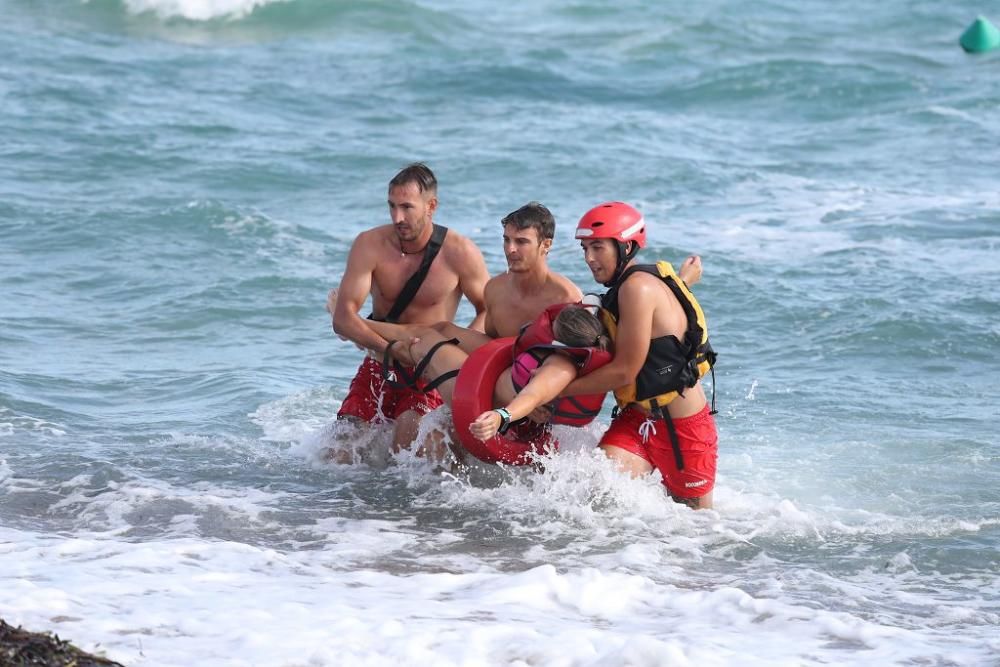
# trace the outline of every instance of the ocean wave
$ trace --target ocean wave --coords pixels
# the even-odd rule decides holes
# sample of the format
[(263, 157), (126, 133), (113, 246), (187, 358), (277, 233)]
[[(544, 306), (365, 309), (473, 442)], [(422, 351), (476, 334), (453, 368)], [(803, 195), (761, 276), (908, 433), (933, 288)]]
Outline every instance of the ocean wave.
[(157, 25), (175, 28), (200, 26), (215, 34), (215, 30), (246, 29), (257, 35), (266, 35), (270, 31), (285, 32), (312, 31), (348, 25), (353, 29), (369, 29), (392, 32), (397, 31), (420, 32), (426, 30), (431, 34), (445, 27), (441, 22), (447, 15), (406, 1), (370, 2), (335, 0), (80, 0), (86, 9), (113, 23), (125, 20), (130, 27), (144, 26), (155, 30)]
[(149, 14), (163, 20), (172, 19), (183, 19), (192, 21), (235, 20), (243, 19), (271, 5), (288, 4), (295, 4), (297, 0), (82, 0), (86, 4), (101, 6), (112, 9), (119, 8), (131, 15)]
[(125, 7), (132, 13), (152, 12), (163, 18), (181, 17), (190, 20), (200, 21), (221, 18), (233, 18), (238, 19), (249, 15), (259, 8), (273, 4), (290, 2), (292, 0), (124, 0)]

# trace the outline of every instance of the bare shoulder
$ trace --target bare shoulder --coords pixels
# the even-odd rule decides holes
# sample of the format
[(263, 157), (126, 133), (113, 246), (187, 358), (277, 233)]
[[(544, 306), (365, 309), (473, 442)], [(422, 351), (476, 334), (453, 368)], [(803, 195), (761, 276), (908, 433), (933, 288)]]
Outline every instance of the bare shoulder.
[(669, 291), (659, 278), (646, 272), (636, 272), (626, 278), (619, 288), (619, 299), (655, 299), (659, 294), (665, 295), (669, 294)]
[(485, 267), (485, 262), (478, 246), (469, 238), (450, 228), (442, 246), (442, 252), (449, 262), (459, 266), (466, 267), (472, 265)]
[(356, 238), (351, 247), (352, 254), (378, 255), (382, 250), (392, 232), (391, 226), (383, 225), (362, 231)]
[(680, 308), (680, 303), (669, 288), (658, 277), (646, 272), (636, 272), (628, 277), (621, 285), (619, 289), (619, 303), (623, 309), (631, 311), (638, 307), (642, 312), (651, 314), (673, 312)]
[(351, 245), (345, 270), (345, 276), (358, 276), (374, 272), (384, 256), (384, 243), (379, 228), (373, 228), (359, 234)]
[(552, 287), (556, 290), (558, 301), (566, 303), (574, 303), (580, 301), (583, 296), (582, 292), (578, 286), (565, 276), (559, 273), (551, 272)]
[(619, 304), (623, 319), (645, 328), (648, 322), (650, 335), (656, 337), (670, 334), (679, 338), (683, 337), (687, 322), (686, 315), (681, 303), (668, 286), (657, 276), (644, 272), (636, 272), (628, 277), (622, 284), (619, 290)]
[(509, 290), (510, 275), (505, 272), (489, 278), (484, 287), (484, 294), (487, 299), (494, 298)]

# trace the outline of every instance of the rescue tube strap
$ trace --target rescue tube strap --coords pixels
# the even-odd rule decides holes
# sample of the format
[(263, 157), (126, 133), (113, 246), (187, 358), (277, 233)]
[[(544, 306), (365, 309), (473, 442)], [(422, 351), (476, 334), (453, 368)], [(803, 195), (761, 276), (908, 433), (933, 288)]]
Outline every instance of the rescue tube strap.
[(390, 348), (399, 340), (393, 340), (386, 346), (383, 356), (383, 367), (382, 371), (384, 381), (392, 387), (418, 390), (426, 394), (434, 390), (444, 382), (457, 376), (458, 369), (446, 372), (428, 382), (421, 388), (417, 383), (434, 355), (441, 346), (450, 344), (458, 345), (458, 339), (453, 338), (440, 341), (433, 345), (421, 361), (413, 370), (412, 376), (397, 360), (390, 357)]
[[(422, 375), (434, 354), (444, 345), (459, 345), (459, 340), (455, 338), (440, 341), (431, 347), (427, 353), (415, 369), (415, 373), (418, 377)], [(425, 393), (432, 391), (448, 380), (457, 377), (460, 369), (456, 369), (446, 372), (426, 383), (424, 390)]]
[(392, 387), (399, 389), (416, 389), (419, 373), (412, 375), (396, 360), (390, 356), (390, 351), (392, 346), (401, 341), (395, 340), (390, 340), (387, 345), (383, 353), (382, 368), (382, 372), (383, 380)]

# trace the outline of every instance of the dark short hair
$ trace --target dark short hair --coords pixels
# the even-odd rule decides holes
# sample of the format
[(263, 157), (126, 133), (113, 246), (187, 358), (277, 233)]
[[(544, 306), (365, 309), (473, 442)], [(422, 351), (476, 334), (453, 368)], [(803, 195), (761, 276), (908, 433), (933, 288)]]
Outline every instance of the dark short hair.
[(392, 178), (389, 183), (389, 189), (404, 186), (410, 183), (415, 183), (421, 193), (437, 194), (437, 180), (431, 169), (421, 162), (415, 162), (405, 167)]
[(519, 230), (524, 230), (530, 228), (536, 229), (540, 240), (549, 239), (554, 239), (555, 223), (554, 217), (547, 207), (536, 201), (532, 201), (507, 215), (501, 221), (502, 226), (513, 225)]

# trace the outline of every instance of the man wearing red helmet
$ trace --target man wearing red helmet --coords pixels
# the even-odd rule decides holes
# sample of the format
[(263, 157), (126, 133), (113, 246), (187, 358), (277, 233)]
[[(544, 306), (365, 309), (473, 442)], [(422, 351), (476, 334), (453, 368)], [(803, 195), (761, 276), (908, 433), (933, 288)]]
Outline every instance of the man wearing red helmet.
[(560, 395), (575, 395), (614, 390), (618, 407), (609, 428), (600, 441), (600, 448), (624, 470), (638, 476), (659, 470), (668, 491), (675, 500), (697, 508), (711, 508), (717, 461), (717, 429), (699, 378), (711, 370), (716, 355), (709, 344), (704, 314), (685, 283), (667, 262), (644, 265), (635, 262), (636, 253), (646, 245), (645, 221), (639, 211), (623, 202), (608, 202), (591, 209), (581, 218), (576, 231), (593, 278), (610, 289), (602, 298), (602, 314), (615, 342), (615, 355), (612, 362), (572, 382)]

